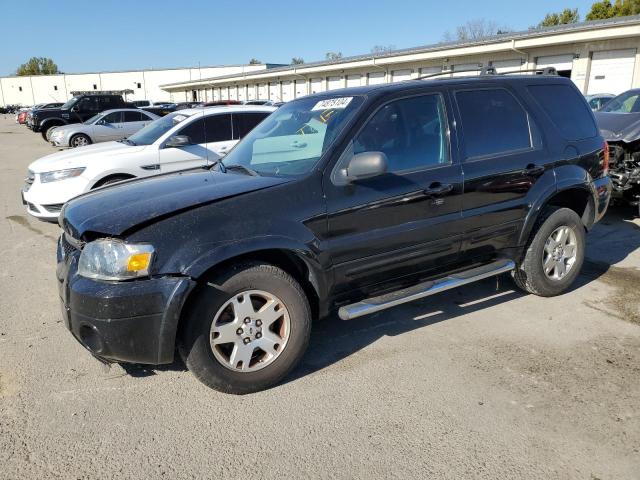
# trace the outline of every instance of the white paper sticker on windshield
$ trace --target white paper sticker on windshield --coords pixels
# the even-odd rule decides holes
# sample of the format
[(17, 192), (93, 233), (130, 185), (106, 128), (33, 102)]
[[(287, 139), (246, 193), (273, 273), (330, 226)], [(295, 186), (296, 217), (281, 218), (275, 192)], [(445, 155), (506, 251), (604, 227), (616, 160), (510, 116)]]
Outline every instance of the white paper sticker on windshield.
[(351, 101), (352, 101), (353, 97), (340, 97), (324, 100), (317, 102), (315, 106), (311, 109), (312, 111), (332, 109), (343, 109), (347, 107)]

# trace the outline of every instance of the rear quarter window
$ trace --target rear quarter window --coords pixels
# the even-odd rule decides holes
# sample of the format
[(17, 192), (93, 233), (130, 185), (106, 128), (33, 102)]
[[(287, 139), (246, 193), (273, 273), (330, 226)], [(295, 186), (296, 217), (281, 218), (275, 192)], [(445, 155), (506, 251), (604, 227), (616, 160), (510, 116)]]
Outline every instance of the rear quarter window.
[(530, 93), (550, 118), (563, 137), (569, 140), (580, 140), (596, 136), (598, 132), (591, 112), (585, 100), (571, 85), (551, 84), (549, 85), (532, 85), (528, 87)]

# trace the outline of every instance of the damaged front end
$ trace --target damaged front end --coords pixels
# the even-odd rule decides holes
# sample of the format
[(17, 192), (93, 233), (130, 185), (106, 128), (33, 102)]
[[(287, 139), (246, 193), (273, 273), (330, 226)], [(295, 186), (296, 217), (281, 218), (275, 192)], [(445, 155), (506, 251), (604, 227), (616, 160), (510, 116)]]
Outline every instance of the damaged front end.
[(640, 139), (631, 143), (608, 141), (609, 147), (610, 162), (609, 167), (609, 175), (612, 181), (613, 193), (612, 199), (617, 201), (636, 206), (640, 206)]

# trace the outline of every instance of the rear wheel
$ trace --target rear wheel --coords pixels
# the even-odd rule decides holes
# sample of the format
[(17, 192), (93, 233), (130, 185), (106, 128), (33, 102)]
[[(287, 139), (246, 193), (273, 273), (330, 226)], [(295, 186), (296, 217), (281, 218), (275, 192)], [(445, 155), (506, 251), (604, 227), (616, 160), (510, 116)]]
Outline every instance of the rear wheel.
[(513, 278), (518, 287), (527, 292), (542, 296), (552, 296), (561, 294), (571, 286), (580, 273), (584, 260), (586, 235), (584, 227), (580, 218), (575, 211), (567, 208), (545, 210), (534, 228), (534, 233), (522, 262), (512, 273)]
[(71, 137), (70, 142), (70, 147), (74, 148), (89, 145), (93, 142), (91, 140), (87, 135), (83, 134), (76, 134)]
[(194, 299), (185, 318), (186, 323), (181, 333), (180, 352), (189, 370), (203, 383), (211, 388), (228, 393), (241, 394), (258, 391), (273, 386), (283, 379), (301, 359), (307, 347), (311, 326), (311, 316), (309, 304), (301, 287), (289, 274), (277, 267), (263, 263), (251, 262), (234, 266), (210, 279)]

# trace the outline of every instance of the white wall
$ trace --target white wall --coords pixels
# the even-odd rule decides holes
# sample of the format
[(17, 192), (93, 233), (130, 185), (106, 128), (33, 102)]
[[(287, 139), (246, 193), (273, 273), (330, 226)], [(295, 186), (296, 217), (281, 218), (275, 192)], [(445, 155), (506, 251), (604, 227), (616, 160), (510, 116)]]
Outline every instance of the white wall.
[[(28, 106), (39, 103), (52, 102), (63, 102), (69, 99), (72, 91), (115, 90), (131, 89), (134, 93), (127, 96), (128, 100), (148, 99), (154, 101), (185, 101), (191, 99), (190, 91), (168, 92), (160, 88), (160, 85), (189, 81), (265, 69), (266, 65), (239, 65), (231, 66), (192, 68), (93, 73), (24, 77), (0, 77), (0, 105), (17, 104)], [(198, 95), (204, 100), (205, 94), (202, 86)]]

